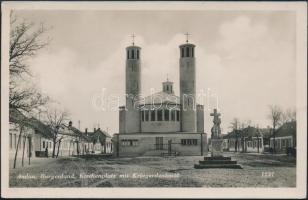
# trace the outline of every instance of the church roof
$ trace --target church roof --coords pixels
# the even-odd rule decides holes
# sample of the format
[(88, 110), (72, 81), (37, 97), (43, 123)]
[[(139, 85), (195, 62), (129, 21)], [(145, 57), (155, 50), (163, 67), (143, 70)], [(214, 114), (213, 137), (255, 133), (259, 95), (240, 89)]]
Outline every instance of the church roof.
[(162, 104), (160, 103), (167, 104), (167, 103), (174, 104), (180, 104), (180, 97), (179, 97), (175, 95), (170, 93), (171, 94), (162, 91), (153, 94), (146, 97), (141, 100), (140, 99), (140, 104)]

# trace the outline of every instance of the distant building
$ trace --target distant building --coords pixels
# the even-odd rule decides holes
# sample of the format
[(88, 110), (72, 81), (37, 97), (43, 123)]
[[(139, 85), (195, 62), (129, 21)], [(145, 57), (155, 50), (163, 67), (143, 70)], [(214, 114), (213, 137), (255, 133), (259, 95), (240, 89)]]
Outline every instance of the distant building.
[[(287, 149), (290, 148), (296, 148), (296, 142), (297, 144), (296, 137), (296, 121), (293, 121), (285, 123), (283, 125), (276, 130), (275, 139), (275, 146), (276, 152), (281, 153), (287, 153)], [(274, 139), (273, 135), (271, 135), (270, 140), (270, 148), (274, 148)]]
[(248, 152), (263, 153), (264, 151), (264, 137), (268, 135), (270, 130), (266, 129), (260, 129), (253, 127), (249, 126), (249, 127), (236, 131), (235, 130), (223, 136), (224, 142), (224, 150), (227, 151), (231, 151), (244, 152), (244, 153)]
[(99, 153), (108, 154), (112, 153), (112, 138), (107, 132), (102, 130), (99, 128), (94, 128), (93, 132), (88, 132), (87, 128), (83, 134), (85, 136), (90, 148), (89, 151), (86, 147), (86, 152), (91, 153)]
[(204, 155), (207, 151), (207, 138), (204, 132), (204, 112), (203, 105), (196, 105), (196, 80), (195, 53), (194, 55), (195, 45), (188, 43), (180, 45), (180, 57), (179, 61), (180, 79), (180, 96), (175, 96), (174, 91), (173, 82), (168, 80), (162, 83), (162, 91), (144, 98), (140, 98), (141, 82), (141, 71), (142, 69), (140, 60), (141, 56), (141, 48), (137, 46), (133, 45), (126, 48), (127, 57), (126, 62), (126, 105), (121, 107), (119, 113), (119, 133), (115, 134), (113, 139), (115, 156), (132, 156), (155, 155)]

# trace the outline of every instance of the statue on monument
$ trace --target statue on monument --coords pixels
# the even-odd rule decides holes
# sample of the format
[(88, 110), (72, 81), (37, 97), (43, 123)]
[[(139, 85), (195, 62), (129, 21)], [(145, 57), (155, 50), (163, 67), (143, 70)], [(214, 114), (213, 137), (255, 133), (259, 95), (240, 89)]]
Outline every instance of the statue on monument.
[(219, 118), (220, 114), (221, 113), (217, 113), (217, 109), (214, 109), (214, 112), (209, 115), (214, 116), (213, 122), (214, 124), (212, 128), (211, 129), (211, 134), (212, 132), (211, 137), (213, 139), (219, 139), (221, 136), (221, 127), (220, 129), (221, 119)]

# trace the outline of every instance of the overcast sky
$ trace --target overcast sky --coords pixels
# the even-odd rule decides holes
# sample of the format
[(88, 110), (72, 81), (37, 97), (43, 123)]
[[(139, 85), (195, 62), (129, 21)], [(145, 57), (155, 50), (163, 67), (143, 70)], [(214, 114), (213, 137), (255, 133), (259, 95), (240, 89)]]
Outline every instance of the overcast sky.
[[(125, 47), (131, 44), (131, 33), (137, 35), (135, 44), (142, 48), (142, 94), (149, 95), (152, 87), (157, 91), (161, 90), (161, 82), (165, 80), (167, 75), (174, 84), (176, 94), (179, 94), (179, 45), (185, 42), (185, 31), (191, 34), (190, 41), (196, 45), (196, 75), (197, 91), (210, 89), (211, 93), (218, 95), (218, 106), (222, 116), (222, 126), (224, 134), (228, 131), (232, 118), (237, 117), (242, 121), (251, 120), (253, 125), (258, 124), (261, 128), (271, 124), (267, 117), (269, 110), (268, 105), (275, 104), (286, 108), (295, 107), (295, 13), (284, 11), (240, 11), (236, 12), (230, 11), (101, 11), (17, 11), (16, 15), (37, 23), (43, 22), (53, 28), (48, 31), (48, 36), (52, 38), (50, 45), (30, 61), (31, 68), (36, 77), (37, 85), (47, 94), (58, 101), (69, 110), (73, 124), (77, 127), (80, 119), (82, 130), (87, 127), (91, 130), (98, 123), (103, 130), (108, 127), (111, 134), (118, 132), (118, 111), (105, 111), (93, 105), (93, 100), (100, 95), (105, 87), (105, 95), (122, 96), (125, 92)], [(209, 111), (205, 110), (205, 129), (208, 134), (213, 123)], [(212, 109), (216, 106), (216, 98), (212, 97), (211, 102), (203, 102)]]

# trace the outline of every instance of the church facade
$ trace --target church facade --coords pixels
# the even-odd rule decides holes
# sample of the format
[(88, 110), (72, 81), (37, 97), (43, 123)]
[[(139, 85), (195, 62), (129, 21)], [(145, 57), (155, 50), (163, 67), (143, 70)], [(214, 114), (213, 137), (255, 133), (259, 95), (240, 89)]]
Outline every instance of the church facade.
[(207, 144), (207, 137), (204, 131), (204, 106), (196, 104), (196, 84), (195, 45), (188, 42), (179, 46), (180, 52), (179, 66), (180, 74), (180, 96), (174, 95), (173, 82), (168, 80), (162, 83), (162, 91), (143, 98), (140, 96), (141, 86), (141, 48), (137, 46), (133, 45), (126, 48), (126, 105), (119, 108), (119, 133), (114, 134), (113, 139), (113, 152), (114, 156), (149, 156), (172, 155), (205, 155), (208, 149)]

